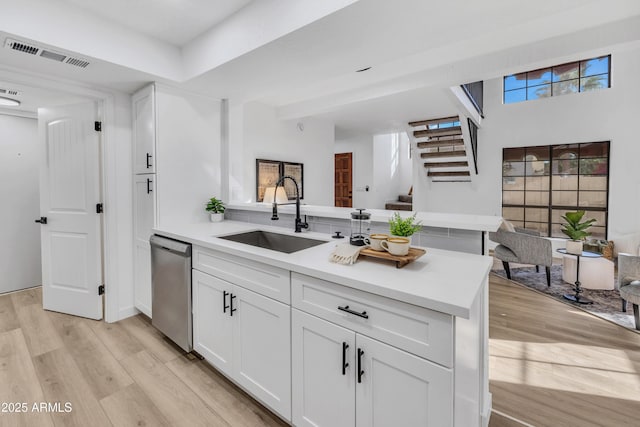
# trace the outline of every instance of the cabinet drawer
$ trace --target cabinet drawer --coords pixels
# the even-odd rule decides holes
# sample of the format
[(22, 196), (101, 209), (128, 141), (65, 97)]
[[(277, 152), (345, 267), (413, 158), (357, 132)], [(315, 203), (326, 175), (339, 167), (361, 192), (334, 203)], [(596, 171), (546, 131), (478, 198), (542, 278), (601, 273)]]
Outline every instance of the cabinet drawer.
[(222, 252), (194, 246), (193, 255), (193, 268), (246, 288), (263, 295), (290, 305), (290, 274), (287, 270), (239, 257), (226, 254)]
[[(447, 367), (453, 367), (453, 318), (449, 315), (343, 286), (335, 283), (291, 272), (291, 292), (292, 306), (355, 331), (405, 350), (418, 356), (426, 358)], [(338, 307), (358, 313), (366, 313), (367, 318), (339, 309)]]

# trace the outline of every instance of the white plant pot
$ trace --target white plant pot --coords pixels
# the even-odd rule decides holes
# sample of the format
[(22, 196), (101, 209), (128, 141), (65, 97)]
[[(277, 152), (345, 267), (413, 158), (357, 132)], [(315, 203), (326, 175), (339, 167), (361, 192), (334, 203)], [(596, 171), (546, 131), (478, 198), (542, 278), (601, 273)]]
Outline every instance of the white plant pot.
[(410, 246), (412, 243), (412, 236), (399, 236), (391, 234), (389, 235), (392, 237), (401, 237), (409, 239)]
[(210, 216), (210, 221), (213, 222), (221, 222), (224, 218), (224, 213), (211, 213)]
[(569, 240), (566, 243), (566, 249), (567, 253), (578, 255), (581, 255), (583, 250), (583, 241), (579, 241)]

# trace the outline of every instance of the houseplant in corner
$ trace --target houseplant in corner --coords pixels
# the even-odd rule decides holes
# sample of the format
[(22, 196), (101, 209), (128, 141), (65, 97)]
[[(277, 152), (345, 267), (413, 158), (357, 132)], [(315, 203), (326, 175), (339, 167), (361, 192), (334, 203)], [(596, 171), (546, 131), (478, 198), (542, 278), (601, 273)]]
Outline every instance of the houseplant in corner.
[(562, 218), (567, 222), (562, 225), (562, 232), (569, 237), (570, 241), (567, 241), (566, 248), (567, 253), (575, 254), (579, 255), (582, 254), (584, 239), (592, 234), (586, 230), (597, 220), (591, 219), (581, 222), (582, 219), (585, 214), (585, 210), (579, 210), (581, 211), (567, 212)]
[(406, 237), (411, 240), (411, 235), (418, 231), (422, 228), (422, 222), (420, 221), (416, 222), (416, 213), (403, 219), (398, 212), (395, 212), (389, 220), (389, 229), (391, 235), (396, 236)]
[(224, 219), (224, 215), (225, 207), (222, 201), (214, 197), (212, 197), (207, 203), (206, 207), (206, 211), (210, 213), (210, 218), (211, 222), (219, 222)]

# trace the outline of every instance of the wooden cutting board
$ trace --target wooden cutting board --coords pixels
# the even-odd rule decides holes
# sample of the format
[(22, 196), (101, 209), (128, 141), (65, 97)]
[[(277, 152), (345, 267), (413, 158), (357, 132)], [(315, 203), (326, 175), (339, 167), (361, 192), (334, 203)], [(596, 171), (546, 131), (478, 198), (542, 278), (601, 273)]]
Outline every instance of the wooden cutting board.
[(393, 255), (385, 251), (378, 251), (368, 248), (363, 249), (360, 251), (360, 255), (386, 260), (392, 261), (396, 263), (396, 268), (401, 268), (412, 262), (420, 257), (426, 253), (426, 250), (414, 247), (410, 247), (409, 251), (407, 255), (401, 256)]

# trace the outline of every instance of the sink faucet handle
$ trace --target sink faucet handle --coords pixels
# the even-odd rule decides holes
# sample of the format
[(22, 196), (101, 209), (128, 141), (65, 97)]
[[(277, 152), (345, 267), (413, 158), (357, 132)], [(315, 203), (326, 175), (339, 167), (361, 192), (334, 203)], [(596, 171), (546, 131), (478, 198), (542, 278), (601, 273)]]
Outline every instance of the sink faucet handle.
[(272, 215), (271, 220), (279, 220), (277, 209), (277, 204), (274, 200), (272, 207)]

